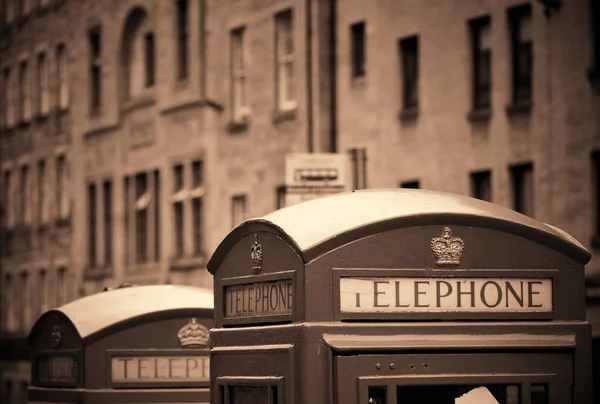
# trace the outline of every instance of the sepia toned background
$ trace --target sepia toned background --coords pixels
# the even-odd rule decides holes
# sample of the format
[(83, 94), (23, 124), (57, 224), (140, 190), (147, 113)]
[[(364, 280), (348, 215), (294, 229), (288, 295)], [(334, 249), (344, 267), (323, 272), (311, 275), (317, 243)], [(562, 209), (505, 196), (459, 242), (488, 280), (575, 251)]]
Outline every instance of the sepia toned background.
[[(600, 54), (600, 0), (0, 0), (0, 57), (1, 273), (0, 362), (2, 403), (26, 403), (29, 369), (25, 339), (34, 321), (45, 310), (122, 283), (213, 285), (205, 263), (222, 238), (238, 223), (302, 199), (285, 175), (289, 153), (336, 153), (340, 180), (345, 190), (388, 187), (423, 188), (474, 196), (515, 210), (568, 231), (594, 254), (588, 270), (589, 321), (594, 324), (595, 356), (599, 353), (600, 325), (600, 254)], [(307, 198), (328, 190), (310, 189)]]

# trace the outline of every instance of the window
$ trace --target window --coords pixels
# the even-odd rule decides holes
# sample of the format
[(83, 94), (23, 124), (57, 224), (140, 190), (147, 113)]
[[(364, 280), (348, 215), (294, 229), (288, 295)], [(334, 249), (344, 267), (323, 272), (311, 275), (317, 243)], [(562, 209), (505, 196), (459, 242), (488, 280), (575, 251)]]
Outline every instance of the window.
[(365, 189), (367, 187), (366, 174), (367, 176), (366, 170), (367, 152), (365, 148), (358, 148), (354, 149), (350, 149), (351, 161), (352, 166), (353, 184), (353, 190), (361, 189)]
[(27, 381), (21, 381), (20, 384), (20, 396), (21, 404), (28, 404), (28, 394), (29, 382)]
[(145, 84), (146, 88), (152, 87), (155, 83), (155, 42), (153, 33), (149, 32), (144, 35), (145, 62)]
[(100, 111), (102, 99), (102, 62), (101, 57), (102, 51), (101, 34), (101, 30), (100, 26), (96, 26), (89, 31), (90, 61), (90, 80), (91, 104), (90, 106), (92, 114), (98, 114)]
[(486, 201), (490, 202), (492, 201), (491, 178), (491, 172), (489, 170), (476, 172), (471, 173), (471, 193), (472, 197)]
[(37, 77), (38, 99), (38, 109), (37, 111), (39, 115), (43, 116), (48, 114), (50, 106), (50, 98), (48, 76), (47, 62), (45, 53), (41, 52), (38, 56)]
[(412, 180), (414, 181), (409, 181), (401, 182), (400, 184), (400, 188), (413, 189), (420, 189), (420, 182), (417, 180)]
[(196, 160), (192, 162), (192, 188), (190, 196), (191, 196), (192, 210), (193, 244), (193, 253), (197, 256), (202, 254), (202, 228), (203, 206), (203, 197), (204, 193), (203, 184), (203, 162), (200, 160)]
[(148, 192), (148, 179), (146, 173), (141, 173), (136, 176), (135, 184), (136, 200), (135, 208), (136, 212), (135, 216), (136, 228), (135, 236), (136, 244), (136, 263), (145, 263), (148, 259), (148, 210), (151, 198)]
[(364, 76), (366, 71), (366, 53), (365, 22), (360, 22), (355, 24), (351, 25), (350, 29), (351, 33), (351, 51), (352, 77), (355, 78)]
[(419, 63), (418, 64), (419, 54), (419, 40), (417, 36), (413, 36), (400, 40), (400, 49), (402, 70), (403, 98), (403, 109), (405, 110), (418, 109), (419, 102), (418, 87)]
[(3, 211), (5, 219), (4, 224), (10, 229), (14, 224), (14, 209), (15, 205), (13, 199), (13, 194), (12, 171), (6, 170), (3, 176)]
[(14, 109), (14, 91), (10, 68), (5, 68), (3, 72), (3, 86), (2, 88), (4, 96), (3, 97), (3, 112), (4, 126), (7, 128), (13, 127), (15, 122)]
[(188, 21), (188, 0), (176, 0), (176, 13), (177, 17), (176, 21), (177, 39), (177, 56), (178, 80), (186, 80), (188, 76), (188, 32), (189, 28)]
[(153, 183), (154, 219), (154, 259), (157, 263), (160, 259), (160, 198), (160, 170), (154, 170), (153, 175)]
[(521, 5), (508, 9), (508, 16), (510, 35), (512, 66), (512, 103), (515, 105), (530, 104), (532, 96), (532, 47), (531, 24), (531, 4)]
[(277, 106), (280, 111), (290, 110), (295, 108), (297, 104), (296, 99), (296, 84), (294, 36), (293, 32), (293, 15), (291, 9), (276, 15), (275, 19), (276, 31), (277, 88)]
[(30, 13), (32, 9), (32, 4), (33, 0), (22, 0), (22, 15), (26, 15)]
[(20, 121), (25, 122), (29, 121), (31, 117), (30, 88), (28, 65), (28, 61), (23, 61), (20, 63), (19, 76), (19, 101)]
[(22, 272), (20, 275), (20, 292), (18, 296), (20, 301), (19, 302), (20, 321), (19, 332), (27, 332), (30, 324), (30, 309), (31, 311), (30, 302), (30, 298), (31, 294), (29, 290), (29, 278), (27, 272)]
[(11, 404), (13, 403), (13, 384), (11, 380), (6, 379), (4, 380), (3, 391), (3, 398), (2, 402), (4, 403)]
[(232, 227), (236, 227), (239, 224), (246, 219), (246, 195), (236, 195), (232, 197)]
[(58, 269), (56, 286), (57, 284), (57, 294), (56, 292), (57, 300), (57, 306), (61, 306), (68, 303), (69, 289), (68, 291), (69, 285), (68, 273), (67, 268), (62, 267)]
[(187, 196), (184, 187), (184, 166), (180, 164), (174, 167), (174, 178), (175, 192), (173, 197), (174, 205), (175, 243), (175, 257), (182, 257), (184, 254), (184, 202)]
[(592, 66), (590, 70), (590, 77), (596, 78), (600, 78), (600, 0), (589, 0), (590, 2), (591, 15), (592, 41), (593, 46), (592, 59)]
[(68, 220), (70, 215), (70, 205), (68, 195), (68, 174), (66, 157), (62, 155), (57, 158), (56, 167), (56, 173), (57, 177), (56, 182), (56, 197), (57, 215), (59, 220)]
[(146, 89), (154, 85), (155, 77), (155, 50), (154, 35), (150, 28), (150, 22), (145, 11), (140, 7), (135, 7), (128, 16), (126, 21), (122, 49), (124, 92), (125, 98), (133, 98), (138, 96), (143, 93)]
[(490, 20), (489, 15), (469, 21), (469, 25), (471, 37), (472, 77), (473, 101), (473, 110), (489, 109), (491, 104), (491, 52), (489, 40), (490, 36)]
[(21, 167), (20, 190), (19, 200), (20, 206), (20, 214), (19, 218), (21, 224), (29, 224), (30, 220), (28, 205), (30, 201), (29, 194), (29, 167), (25, 165)]
[(112, 246), (113, 236), (112, 205), (113, 194), (112, 187), (112, 180), (105, 180), (103, 183), (103, 211), (104, 215), (103, 219), (104, 231), (104, 264), (109, 267), (112, 263)]
[(512, 184), (513, 198), (513, 209), (518, 212), (528, 216), (533, 217), (534, 213), (533, 170), (533, 165), (529, 163), (518, 165), (510, 167), (510, 176)]
[(89, 183), (88, 188), (87, 196), (88, 200), (88, 264), (90, 268), (97, 268), (97, 261), (97, 210), (96, 187), (96, 183)]
[(4, 330), (9, 331), (14, 331), (14, 314), (13, 305), (15, 302), (13, 298), (14, 290), (14, 286), (12, 282), (12, 274), (6, 273), (4, 277), (4, 281), (2, 297), (3, 305), (3, 326)]
[(14, 21), (16, 17), (16, 5), (17, 5), (16, 1), (12, 0), (6, 0), (4, 1), (5, 5), (5, 20), (7, 25), (11, 24)]
[(595, 232), (594, 236), (599, 239), (595, 242), (600, 244), (600, 151), (596, 151), (592, 153), (592, 174), (594, 183), (593, 184), (593, 192), (595, 199)]
[(124, 210), (124, 217), (125, 237), (124, 241), (125, 247), (125, 251), (124, 258), (126, 267), (131, 264), (131, 255), (130, 251), (131, 245), (131, 237), (132, 233), (130, 228), (131, 224), (130, 200), (131, 192), (131, 182), (129, 177), (125, 177), (123, 181), (124, 198), (123, 202)]
[(189, 239), (188, 231), (189, 227), (186, 227), (185, 212), (191, 211), (191, 242), (193, 255), (197, 256), (202, 254), (202, 242), (203, 196), (204, 196), (203, 181), (203, 164), (202, 160), (193, 160), (190, 167), (191, 179), (191, 188), (186, 181), (186, 170), (184, 164), (178, 164), (173, 168), (174, 178), (173, 210), (175, 230), (175, 234), (174, 257), (181, 257), (186, 256), (186, 239)]
[(37, 200), (38, 204), (37, 213), (37, 217), (38, 223), (46, 223), (48, 219), (48, 211), (47, 194), (46, 190), (47, 186), (46, 171), (46, 165), (44, 160), (40, 160), (38, 163), (37, 188), (37, 192), (38, 196)]
[(244, 39), (245, 28), (241, 27), (231, 32), (231, 38), (232, 77), (233, 117), (234, 121), (240, 121), (247, 117), (249, 113), (249, 108), (247, 96), (247, 80)]
[(66, 46), (63, 44), (58, 44), (56, 52), (56, 67), (58, 94), (58, 106), (60, 110), (64, 110), (68, 109), (69, 105), (69, 94), (68, 71), (68, 60)]
[(38, 291), (36, 295), (38, 296), (38, 311), (37, 316), (39, 316), (49, 309), (48, 297), (48, 293), (47, 274), (46, 270), (43, 269), (38, 272)]
[(286, 187), (285, 185), (281, 185), (277, 187), (276, 192), (276, 209), (280, 209), (286, 206)]

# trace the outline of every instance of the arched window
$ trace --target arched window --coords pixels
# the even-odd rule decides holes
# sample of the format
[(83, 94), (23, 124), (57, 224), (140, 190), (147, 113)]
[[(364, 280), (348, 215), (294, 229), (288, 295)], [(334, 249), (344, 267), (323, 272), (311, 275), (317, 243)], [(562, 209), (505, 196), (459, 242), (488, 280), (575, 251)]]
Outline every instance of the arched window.
[(139, 95), (155, 84), (155, 37), (149, 20), (146, 12), (141, 8), (137, 7), (131, 11), (125, 22), (122, 51), (122, 61), (124, 84), (124, 95), (128, 99)]

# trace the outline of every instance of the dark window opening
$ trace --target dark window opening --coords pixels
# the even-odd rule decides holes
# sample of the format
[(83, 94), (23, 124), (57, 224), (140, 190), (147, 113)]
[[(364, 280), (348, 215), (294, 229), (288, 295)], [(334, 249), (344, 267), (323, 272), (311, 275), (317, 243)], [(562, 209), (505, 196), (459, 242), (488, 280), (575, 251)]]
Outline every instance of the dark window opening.
[(235, 227), (243, 221), (245, 220), (246, 216), (246, 195), (236, 195), (232, 197), (232, 227)]
[(99, 26), (92, 28), (89, 32), (90, 60), (90, 74), (91, 78), (90, 82), (91, 88), (91, 110), (92, 114), (96, 114), (99, 112), (101, 105), (101, 100), (102, 66), (101, 55), (102, 51), (101, 34), (101, 28)]
[(92, 183), (93, 184), (88, 184), (88, 259), (90, 268), (95, 268), (97, 265), (96, 242), (96, 232), (97, 228), (96, 217), (97, 212), (96, 189), (96, 185)]
[(136, 176), (136, 217), (135, 221), (136, 225), (136, 263), (144, 263), (148, 261), (148, 203), (149, 205), (147, 173), (141, 173)]
[(593, 64), (591, 70), (592, 77), (600, 78), (600, 0), (590, 0), (591, 18), (592, 38), (593, 50), (592, 48)]
[(366, 165), (367, 159), (367, 150), (363, 148), (350, 149), (353, 178), (353, 190), (364, 189), (367, 187), (367, 169)]
[(532, 98), (533, 66), (532, 54), (533, 48), (531, 36), (531, 5), (527, 4), (521, 6), (510, 8), (508, 12), (510, 35), (512, 66), (512, 101), (514, 105), (525, 104), (529, 104)]
[(361, 22), (351, 25), (351, 40), (352, 74), (353, 78), (365, 76), (366, 70), (366, 49), (365, 26), (365, 22)]
[(154, 259), (157, 263), (160, 259), (160, 246), (161, 248), (160, 239), (160, 185), (161, 187), (160, 178), (160, 170), (154, 170), (153, 175), (154, 190), (153, 194), (154, 206)]
[(489, 109), (491, 105), (491, 50), (489, 45), (490, 23), (490, 18), (487, 16), (470, 21), (469, 24), (471, 35), (471, 39), (473, 94), (473, 110)]
[(155, 84), (155, 42), (153, 33), (146, 33), (144, 37), (145, 59), (145, 84), (146, 88), (151, 87)]
[(419, 66), (419, 40), (418, 36), (413, 36), (400, 40), (400, 48), (402, 71), (402, 80), (403, 88), (402, 92), (403, 106), (404, 110), (417, 109), (419, 102), (418, 86)]
[(492, 197), (491, 182), (491, 173), (488, 169), (487, 171), (483, 171), (471, 173), (471, 193), (472, 197), (483, 200), (491, 202)]
[(176, 21), (177, 37), (177, 55), (178, 77), (179, 80), (185, 80), (188, 76), (188, 0), (177, 0), (176, 3), (177, 17)]
[(108, 180), (103, 182), (103, 193), (104, 201), (103, 199), (104, 217), (104, 261), (105, 265), (109, 266), (112, 262), (112, 244), (113, 236), (112, 232), (113, 228), (112, 213), (112, 181)]
[(600, 151), (595, 151), (592, 155), (592, 162), (593, 178), (594, 182), (593, 187), (593, 191), (595, 199), (595, 235), (598, 239), (598, 243), (600, 246)]
[(420, 182), (417, 180), (412, 180), (414, 181), (409, 181), (401, 182), (400, 184), (400, 188), (413, 189), (419, 189), (420, 187)]
[(534, 213), (533, 175), (533, 165), (529, 163), (518, 165), (510, 167), (510, 175), (513, 193), (513, 209), (518, 212), (528, 216), (533, 217)]
[(276, 192), (276, 209), (280, 209), (286, 206), (286, 187), (285, 185), (281, 185), (277, 187)]
[(129, 177), (125, 177), (123, 182), (124, 192), (124, 216), (125, 238), (124, 242), (125, 244), (125, 266), (129, 265), (131, 260), (130, 257), (130, 239), (131, 235), (130, 228), (130, 216), (131, 218), (130, 209), (131, 209), (130, 202), (130, 194), (131, 190)]

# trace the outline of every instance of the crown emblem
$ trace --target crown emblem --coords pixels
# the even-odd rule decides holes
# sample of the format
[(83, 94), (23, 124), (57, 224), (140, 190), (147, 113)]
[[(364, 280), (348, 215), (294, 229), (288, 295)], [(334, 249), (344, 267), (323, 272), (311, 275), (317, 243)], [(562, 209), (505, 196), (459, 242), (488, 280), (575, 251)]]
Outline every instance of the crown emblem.
[(208, 345), (209, 337), (209, 333), (207, 329), (202, 325), (197, 322), (196, 318), (192, 318), (186, 325), (179, 330), (177, 337), (182, 347), (205, 347)]
[(62, 336), (61, 335), (59, 326), (55, 324), (52, 329), (51, 338), (52, 344), (55, 349), (59, 347), (62, 340)]
[(444, 227), (441, 237), (436, 237), (431, 240), (431, 247), (438, 266), (456, 266), (460, 264), (460, 260), (464, 249), (464, 243), (462, 239), (457, 237), (453, 237), (451, 227)]
[(259, 244), (257, 234), (254, 235), (255, 239), (253, 244), (251, 247), (251, 254), (252, 270), (254, 274), (258, 274), (262, 269), (263, 249), (262, 244)]

